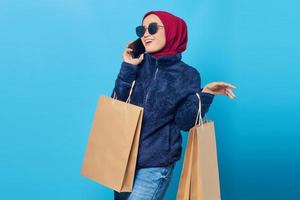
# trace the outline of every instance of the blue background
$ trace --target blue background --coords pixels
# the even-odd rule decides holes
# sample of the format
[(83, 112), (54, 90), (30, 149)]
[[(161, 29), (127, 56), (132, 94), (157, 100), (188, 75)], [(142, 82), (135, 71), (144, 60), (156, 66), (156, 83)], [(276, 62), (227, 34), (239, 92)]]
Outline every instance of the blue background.
[[(188, 25), (189, 35), (188, 47), (182, 58), (185, 62), (197, 68), (201, 74), (202, 86), (213, 81), (226, 81), (238, 87), (234, 92), (237, 97), (233, 101), (225, 96), (216, 96), (207, 117), (215, 121), (222, 200), (273, 200), (300, 199), (300, 148), (299, 103), (300, 69), (299, 44), (300, 27), (299, 2), (295, 1), (221, 0), (181, 1), (120, 1), (64, 0), (18, 1), (0, 0), (0, 178), (0, 198), (8, 200), (15, 199), (79, 199), (113, 199), (112, 191), (80, 175), (81, 167), (96, 105), (99, 95), (110, 95), (122, 60), (122, 53), (127, 42), (135, 39), (134, 27), (139, 25), (143, 14), (150, 10), (166, 10), (185, 19)], [(177, 165), (166, 199), (175, 199), (182, 163), (182, 159)], [(185, 146), (188, 132), (182, 132)]]

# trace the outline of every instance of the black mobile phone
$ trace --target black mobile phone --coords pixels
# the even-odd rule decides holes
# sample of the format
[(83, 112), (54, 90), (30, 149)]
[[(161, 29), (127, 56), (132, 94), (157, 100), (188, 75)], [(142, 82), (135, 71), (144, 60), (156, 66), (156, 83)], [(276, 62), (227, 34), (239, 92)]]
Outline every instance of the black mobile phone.
[(145, 48), (141, 40), (141, 38), (139, 38), (136, 40), (130, 44), (129, 44), (128, 48), (130, 48), (134, 50), (131, 53), (132, 57), (135, 58), (139, 58), (141, 54), (143, 54), (145, 52)]

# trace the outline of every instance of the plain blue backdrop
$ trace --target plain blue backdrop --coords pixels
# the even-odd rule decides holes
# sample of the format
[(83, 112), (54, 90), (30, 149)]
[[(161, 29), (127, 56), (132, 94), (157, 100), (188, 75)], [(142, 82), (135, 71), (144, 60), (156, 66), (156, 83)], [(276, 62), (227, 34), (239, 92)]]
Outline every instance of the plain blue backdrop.
[[(187, 49), (182, 59), (199, 70), (202, 80), (201, 86), (213, 81), (226, 81), (238, 87), (234, 92), (237, 97), (233, 101), (225, 96), (216, 96), (207, 117), (215, 121), (222, 200), (300, 200), (300, 128), (299, 124), (300, 105), (300, 91), (299, 22), (299, 1), (218, 0), (184, 1), (141, 1), (51, 0), (29, 1), (13, 0), (0, 0), (0, 199), (11, 200), (21, 199), (40, 200), (64, 199), (81, 200), (108, 200), (113, 198), (112, 191), (80, 175), (80, 171), (97, 102), (99, 95), (110, 95), (122, 60), (122, 53), (126, 44), (136, 38), (133, 28), (140, 24), (143, 14), (151, 10), (166, 10), (185, 19), (188, 25), (189, 40)], [(172, 182), (166, 196), (167, 200), (175, 199), (182, 163), (182, 158), (177, 164)], [(185, 147), (188, 132), (182, 132)]]

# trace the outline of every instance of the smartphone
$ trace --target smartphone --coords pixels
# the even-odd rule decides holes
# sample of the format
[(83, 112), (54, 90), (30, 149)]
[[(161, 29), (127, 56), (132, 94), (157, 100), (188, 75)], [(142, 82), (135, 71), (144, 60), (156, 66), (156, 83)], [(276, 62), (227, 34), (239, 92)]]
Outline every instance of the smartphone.
[(132, 57), (135, 58), (139, 58), (141, 54), (143, 54), (145, 52), (145, 48), (141, 40), (141, 38), (139, 38), (136, 40), (130, 44), (129, 44), (128, 48), (130, 48), (134, 50), (131, 53)]

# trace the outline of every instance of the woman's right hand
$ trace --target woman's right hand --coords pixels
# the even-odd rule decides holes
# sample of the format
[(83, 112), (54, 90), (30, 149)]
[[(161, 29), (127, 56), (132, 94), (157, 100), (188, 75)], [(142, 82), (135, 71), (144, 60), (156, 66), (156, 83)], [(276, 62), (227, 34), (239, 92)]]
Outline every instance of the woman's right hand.
[(123, 54), (123, 58), (124, 62), (126, 62), (130, 64), (137, 65), (141, 63), (144, 57), (144, 54), (141, 54), (139, 58), (133, 58), (131, 54), (131, 51), (132, 53), (133, 49), (129, 48), (128, 47), (131, 42), (129, 42), (126, 46), (126, 47)]

